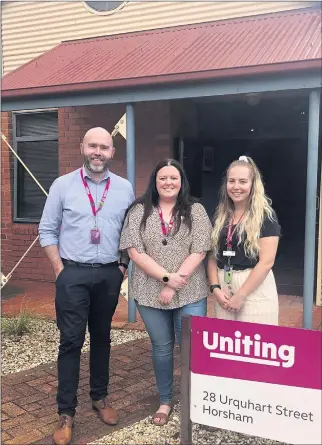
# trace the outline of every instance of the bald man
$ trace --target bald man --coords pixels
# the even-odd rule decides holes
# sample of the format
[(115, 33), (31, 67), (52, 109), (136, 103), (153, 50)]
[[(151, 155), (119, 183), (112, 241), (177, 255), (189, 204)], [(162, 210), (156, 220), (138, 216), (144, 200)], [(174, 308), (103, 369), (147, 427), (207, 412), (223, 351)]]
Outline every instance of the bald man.
[(121, 257), (119, 249), (120, 234), (126, 210), (134, 199), (133, 189), (128, 181), (110, 172), (109, 167), (115, 152), (111, 135), (104, 128), (92, 128), (85, 135), (80, 148), (85, 164), (80, 168), (55, 180), (50, 189), (39, 226), (40, 242), (53, 268), (56, 278), (56, 309), (57, 325), (60, 332), (60, 341), (58, 357), (58, 385), (57, 400), (59, 419), (59, 425), (53, 436), (55, 444), (66, 445), (71, 442), (73, 421), (76, 412), (81, 350), (85, 336), (87, 321), (90, 335), (90, 395), (93, 408), (105, 424), (114, 425), (118, 422), (117, 412), (109, 405), (107, 398), (109, 377), (110, 341), (111, 321), (117, 305), (123, 277), (129, 261), (127, 256)]

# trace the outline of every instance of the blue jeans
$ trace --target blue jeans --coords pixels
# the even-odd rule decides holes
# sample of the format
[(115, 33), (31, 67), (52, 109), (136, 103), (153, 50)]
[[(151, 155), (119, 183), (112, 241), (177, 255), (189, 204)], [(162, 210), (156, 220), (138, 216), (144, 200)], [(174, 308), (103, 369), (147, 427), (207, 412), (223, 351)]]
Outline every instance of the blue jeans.
[(205, 316), (207, 311), (207, 299), (205, 298), (197, 302), (186, 305), (180, 308), (167, 310), (154, 308), (140, 305), (137, 302), (137, 308), (144, 323), (152, 344), (152, 357), (156, 381), (160, 397), (160, 404), (171, 404), (173, 393), (173, 353), (176, 336), (177, 343), (181, 344), (181, 317), (184, 315)]

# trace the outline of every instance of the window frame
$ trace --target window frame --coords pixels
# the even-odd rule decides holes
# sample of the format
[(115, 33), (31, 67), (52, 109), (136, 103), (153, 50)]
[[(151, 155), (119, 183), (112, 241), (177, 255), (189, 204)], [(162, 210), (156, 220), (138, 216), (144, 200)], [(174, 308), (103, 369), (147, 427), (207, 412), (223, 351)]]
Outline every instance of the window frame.
[(86, 9), (91, 13), (97, 15), (105, 16), (110, 15), (122, 9), (128, 2), (129, 1), (124, 1), (117, 7), (116, 8), (104, 11), (98, 11), (93, 8), (90, 5), (89, 6), (85, 0), (83, 3)]
[[(57, 141), (58, 149), (59, 149), (59, 140), (58, 117), (58, 109), (41, 109), (43, 110), (14, 111), (12, 114), (12, 134), (13, 148), (15, 152), (19, 155), (19, 151), (18, 146), (19, 142), (32, 142), (53, 141)], [(25, 115), (30, 114), (34, 115), (44, 113), (48, 113), (53, 112), (57, 113), (57, 133), (53, 134), (33, 136), (17, 136), (17, 117), (21, 115)], [(19, 181), (18, 174), (18, 166), (20, 162), (15, 155), (14, 158), (13, 197), (13, 223), (39, 223), (41, 218), (25, 217), (18, 217), (18, 185)], [(57, 170), (59, 173), (59, 150), (57, 154)], [(28, 169), (30, 167), (27, 165)], [(25, 173), (29, 174), (28, 172)]]

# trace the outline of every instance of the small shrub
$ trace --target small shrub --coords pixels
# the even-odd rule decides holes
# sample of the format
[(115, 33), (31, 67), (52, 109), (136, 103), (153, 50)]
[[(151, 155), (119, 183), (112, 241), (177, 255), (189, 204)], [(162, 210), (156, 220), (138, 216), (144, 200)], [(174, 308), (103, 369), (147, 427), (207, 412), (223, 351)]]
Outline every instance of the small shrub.
[(23, 336), (25, 334), (30, 332), (34, 321), (39, 317), (29, 310), (25, 308), (22, 304), (19, 314), (17, 316), (5, 318), (2, 318), (1, 327), (2, 334), (14, 336), (19, 337)]

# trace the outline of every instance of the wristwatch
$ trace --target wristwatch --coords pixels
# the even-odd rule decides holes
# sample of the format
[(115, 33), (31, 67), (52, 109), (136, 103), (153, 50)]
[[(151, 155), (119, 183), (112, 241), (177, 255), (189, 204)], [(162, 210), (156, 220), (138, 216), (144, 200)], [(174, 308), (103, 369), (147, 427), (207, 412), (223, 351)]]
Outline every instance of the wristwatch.
[(218, 288), (221, 289), (221, 286), (218, 284), (213, 284), (211, 285), (210, 286), (210, 292), (213, 293), (214, 289)]
[(170, 275), (168, 272), (166, 275), (162, 277), (162, 281), (165, 283), (167, 283), (169, 281)]

